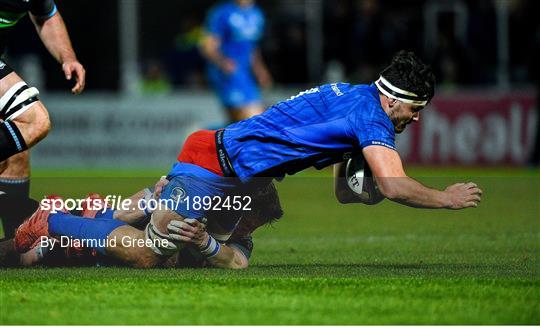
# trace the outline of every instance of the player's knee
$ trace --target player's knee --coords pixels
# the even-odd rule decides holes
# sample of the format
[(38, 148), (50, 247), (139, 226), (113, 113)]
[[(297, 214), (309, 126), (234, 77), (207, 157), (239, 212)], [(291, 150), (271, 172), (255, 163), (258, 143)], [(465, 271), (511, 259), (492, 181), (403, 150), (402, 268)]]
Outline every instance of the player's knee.
[(6, 122), (10, 122), (17, 126), (7, 129), (18, 129), (14, 132), (21, 134), (26, 145), (30, 147), (37, 143), (47, 135), (51, 127), (49, 116), (47, 111), (38, 98), (39, 92), (37, 88), (29, 86), (16, 75), (12, 74), (2, 80), (7, 87), (2, 88), (2, 94), (0, 97), (0, 119)]
[(47, 111), (41, 102), (36, 102), (32, 109), (32, 110), (27, 111), (10, 122), (11, 126), (15, 126), (22, 137), (25, 144), (29, 149), (31, 147), (46, 137), (51, 128), (51, 124), (48, 112)]
[(38, 102), (33, 109), (33, 119), (30, 121), (29, 126), (32, 132), (28, 134), (30, 134), (31, 144), (34, 144), (40, 141), (47, 136), (51, 129), (51, 124), (49, 115), (46, 109), (41, 102)]

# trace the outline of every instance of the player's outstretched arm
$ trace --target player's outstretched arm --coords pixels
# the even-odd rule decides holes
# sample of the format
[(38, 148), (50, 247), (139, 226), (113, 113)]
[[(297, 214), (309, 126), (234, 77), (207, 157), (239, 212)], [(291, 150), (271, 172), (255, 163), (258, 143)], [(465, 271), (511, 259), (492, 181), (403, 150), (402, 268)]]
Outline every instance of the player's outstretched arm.
[[(162, 176), (153, 187), (148, 187), (136, 193), (128, 198), (132, 204), (127, 210), (119, 209), (114, 212), (114, 218), (125, 222), (131, 225), (139, 224), (144, 220), (151, 215), (155, 207), (163, 189), (168, 183), (168, 181), (165, 176)], [(151, 200), (155, 200), (154, 203), (150, 203)]]
[(168, 228), (170, 238), (180, 242), (192, 245), (199, 250), (202, 255), (205, 256), (208, 263), (215, 267), (233, 269), (244, 269), (248, 267), (249, 260), (239, 249), (220, 243), (207, 233), (203, 224), (194, 219), (184, 219), (184, 221), (178, 221), (174, 220), (169, 223)]
[(363, 149), (363, 154), (371, 169), (381, 192), (386, 198), (399, 203), (413, 207), (424, 208), (436, 208), (459, 209), (472, 207), (476, 207), (481, 200), (482, 191), (475, 183), (460, 183), (449, 186), (443, 191), (427, 187), (406, 175), (401, 160), (397, 151), (381, 146), (369, 146)]
[(43, 43), (49, 52), (61, 65), (67, 80), (71, 80), (74, 74), (76, 82), (75, 86), (71, 89), (72, 93), (77, 94), (81, 93), (84, 89), (85, 85), (85, 77), (86, 73), (84, 68), (78, 60), (74, 51), (64, 22), (59, 12), (56, 12), (53, 16), (45, 20), (41, 19), (38, 17), (31, 15), (30, 16)]

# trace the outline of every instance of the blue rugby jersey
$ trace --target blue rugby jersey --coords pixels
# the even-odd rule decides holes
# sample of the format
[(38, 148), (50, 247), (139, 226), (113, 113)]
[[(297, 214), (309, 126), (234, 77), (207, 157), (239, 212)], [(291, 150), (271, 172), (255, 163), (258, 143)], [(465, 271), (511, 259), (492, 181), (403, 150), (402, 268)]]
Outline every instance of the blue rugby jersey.
[(285, 101), (278, 103), (270, 108), (264, 113), (255, 117), (229, 125), (224, 131), (224, 145), (233, 166), (239, 178), (244, 182), (256, 176), (282, 177), (286, 174), (293, 174), (308, 167), (313, 166), (319, 169), (344, 160), (352, 153), (360, 152), (362, 148), (371, 145), (381, 145), (395, 150), (395, 137), (394, 126), (380, 104), (379, 95), (376, 85), (354, 85), (343, 83), (334, 83), (320, 86), (303, 92)]
[[(238, 71), (250, 69), (253, 50), (257, 47), (257, 43), (262, 36), (264, 27), (264, 15), (258, 6), (254, 5), (247, 7), (241, 7), (232, 1), (230, 1), (216, 6), (210, 10), (206, 23), (206, 30), (219, 38), (221, 42), (220, 51), (227, 57), (233, 59), (236, 63)], [(210, 63), (210, 70), (217, 70), (219, 69)]]

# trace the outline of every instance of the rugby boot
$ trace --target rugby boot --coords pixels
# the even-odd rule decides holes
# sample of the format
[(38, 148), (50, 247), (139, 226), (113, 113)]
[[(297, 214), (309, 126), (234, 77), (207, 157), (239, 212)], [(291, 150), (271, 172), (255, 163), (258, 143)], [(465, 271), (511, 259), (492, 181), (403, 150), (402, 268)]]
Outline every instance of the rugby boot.
[[(15, 250), (20, 253), (25, 253), (34, 247), (39, 242), (41, 237), (44, 236), (51, 238), (48, 229), (49, 226), (48, 219), (53, 209), (52, 204), (49, 209), (45, 209), (41, 206), (27, 219), (18, 227), (15, 233), (14, 244)], [(57, 212), (69, 213), (61, 197), (54, 195), (50, 195), (44, 199), (54, 200), (57, 207), (59, 202), (61, 202), (61, 207)]]

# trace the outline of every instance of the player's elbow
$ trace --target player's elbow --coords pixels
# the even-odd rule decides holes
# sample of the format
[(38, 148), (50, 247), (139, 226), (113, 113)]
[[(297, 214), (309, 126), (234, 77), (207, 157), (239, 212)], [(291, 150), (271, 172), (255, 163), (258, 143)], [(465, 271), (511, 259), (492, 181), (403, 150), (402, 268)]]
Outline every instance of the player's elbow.
[(243, 254), (238, 252), (235, 252), (235, 254), (234, 259), (233, 259), (229, 268), (234, 269), (238, 269), (236, 270), (243, 269), (247, 269), (249, 265), (249, 261), (247, 257)]
[(245, 263), (236, 263), (230, 267), (229, 268), (237, 270), (246, 269), (247, 269), (249, 265), (246, 261)]
[(245, 262), (234, 260), (233, 261), (226, 263), (221, 263), (213, 264), (214, 267), (226, 269), (231, 269), (236, 270), (247, 269), (248, 267), (248, 263), (247, 261)]

